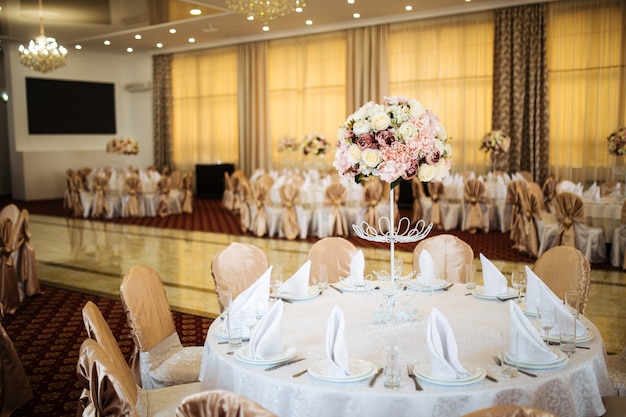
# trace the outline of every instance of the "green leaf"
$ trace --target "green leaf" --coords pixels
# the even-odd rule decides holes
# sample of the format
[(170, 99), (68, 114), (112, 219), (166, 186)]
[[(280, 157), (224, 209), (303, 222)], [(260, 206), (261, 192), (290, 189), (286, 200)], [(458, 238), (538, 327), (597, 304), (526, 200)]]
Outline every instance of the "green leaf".
[(391, 189), (392, 189), (401, 183), (402, 179), (400, 176), (399, 178), (398, 178), (391, 183), (390, 188)]

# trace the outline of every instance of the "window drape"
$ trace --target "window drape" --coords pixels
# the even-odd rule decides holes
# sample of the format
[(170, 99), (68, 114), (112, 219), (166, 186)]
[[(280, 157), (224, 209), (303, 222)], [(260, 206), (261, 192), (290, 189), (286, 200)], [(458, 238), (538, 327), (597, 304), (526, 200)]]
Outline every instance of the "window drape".
[(172, 54), (165, 54), (153, 56), (153, 144), (154, 165), (160, 169), (164, 167), (173, 168), (172, 147), (172, 60)]

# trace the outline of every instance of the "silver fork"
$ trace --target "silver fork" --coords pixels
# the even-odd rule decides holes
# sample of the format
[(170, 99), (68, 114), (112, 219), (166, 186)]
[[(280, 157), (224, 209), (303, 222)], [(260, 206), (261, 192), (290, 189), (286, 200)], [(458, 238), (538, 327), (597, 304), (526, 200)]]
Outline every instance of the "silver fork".
[(414, 372), (414, 367), (412, 364), (408, 364), (410, 365), (407, 365), (408, 375), (411, 379), (412, 378), (415, 384), (415, 388), (417, 391), (421, 391), (422, 389), (422, 387), (420, 385)]

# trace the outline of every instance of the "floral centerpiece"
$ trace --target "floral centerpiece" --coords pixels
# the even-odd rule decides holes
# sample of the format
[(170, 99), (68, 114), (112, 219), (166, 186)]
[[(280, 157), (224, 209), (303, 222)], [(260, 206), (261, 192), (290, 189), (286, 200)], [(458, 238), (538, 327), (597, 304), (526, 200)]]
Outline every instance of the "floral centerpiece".
[(287, 152), (291, 152), (298, 151), (300, 147), (300, 143), (293, 137), (289, 136), (284, 136), (279, 140), (278, 145), (278, 152), (280, 153)]
[(359, 184), (365, 177), (378, 176), (382, 180), (391, 184), (391, 189), (403, 179), (409, 180), (416, 175), (422, 182), (439, 181), (446, 177), (449, 172), (451, 164), (451, 149), (445, 129), (435, 114), (425, 108), (418, 100), (401, 97), (385, 97), (383, 104), (368, 102), (349, 117), (339, 129), (338, 134), (339, 141), (333, 165), (341, 176), (353, 179)]
[(496, 155), (503, 153), (508, 153), (510, 148), (511, 140), (509, 136), (500, 130), (493, 130), (484, 136), (481, 142), (480, 150), (481, 150), (487, 153), (492, 153)]
[(616, 131), (610, 134), (607, 139), (609, 143), (609, 153), (617, 156), (626, 154), (626, 150), (623, 145), (626, 145), (626, 127), (621, 127)]
[(106, 153), (113, 153), (123, 155), (137, 155), (139, 152), (139, 145), (135, 139), (129, 138), (113, 138), (107, 143), (106, 148)]
[(304, 155), (311, 155), (322, 156), (326, 154), (330, 149), (331, 145), (329, 141), (323, 136), (316, 133), (309, 133), (302, 138), (301, 144), (301, 148)]

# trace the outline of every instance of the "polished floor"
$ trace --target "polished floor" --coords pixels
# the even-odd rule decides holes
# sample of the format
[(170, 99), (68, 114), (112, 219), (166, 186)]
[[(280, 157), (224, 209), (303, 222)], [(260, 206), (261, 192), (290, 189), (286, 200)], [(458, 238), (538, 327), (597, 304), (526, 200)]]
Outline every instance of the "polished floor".
[[(191, 232), (178, 230), (113, 224), (87, 220), (36, 215), (30, 215), (30, 226), (33, 245), (36, 251), (38, 275), (41, 283), (104, 296), (118, 298), (120, 284), (125, 273), (134, 265), (140, 264), (152, 267), (159, 272), (166, 288), (168, 299), (173, 310), (214, 318), (218, 313), (216, 294), (210, 268), (213, 255), (235, 240), (254, 244), (265, 252), (271, 265), (288, 276), (304, 262), (311, 244), (304, 242), (236, 236), (203, 232)], [(614, 353), (626, 347), (626, 274), (618, 271), (592, 270), (592, 282), (586, 315), (600, 330), (608, 353)], [(365, 249), (366, 271), (388, 269), (389, 250)], [(492, 260), (504, 272), (522, 269), (523, 264)], [(412, 264), (412, 253), (401, 250), (401, 245), (396, 245), (396, 255), (404, 259), (405, 266)]]

